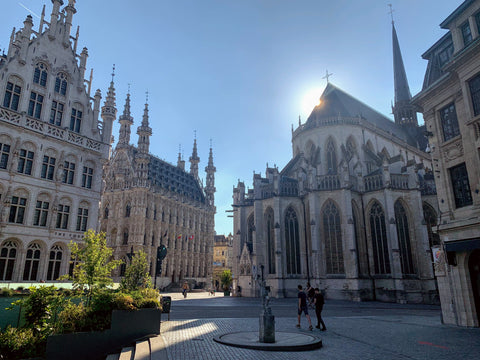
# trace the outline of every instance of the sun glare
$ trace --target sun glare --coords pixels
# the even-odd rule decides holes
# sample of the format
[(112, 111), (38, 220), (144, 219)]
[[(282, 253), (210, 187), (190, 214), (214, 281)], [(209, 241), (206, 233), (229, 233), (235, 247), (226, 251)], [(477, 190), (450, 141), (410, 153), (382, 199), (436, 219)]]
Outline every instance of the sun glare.
[(320, 100), (319, 100), (322, 93), (323, 88), (312, 88), (305, 92), (305, 93), (302, 100), (302, 113), (304, 117), (308, 117), (314, 108), (316, 106), (320, 104)]

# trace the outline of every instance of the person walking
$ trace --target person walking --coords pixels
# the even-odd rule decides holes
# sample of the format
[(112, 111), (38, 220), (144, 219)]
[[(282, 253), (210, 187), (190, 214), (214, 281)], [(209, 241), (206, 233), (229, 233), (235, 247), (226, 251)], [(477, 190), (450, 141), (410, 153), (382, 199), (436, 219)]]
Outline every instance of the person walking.
[(315, 310), (317, 318), (317, 324), (316, 328), (320, 329), (320, 323), (322, 326), (321, 331), (326, 331), (326, 327), (321, 315), (321, 313), (323, 309), (324, 303), (325, 303), (323, 294), (320, 292), (319, 288), (315, 288), (314, 302), (315, 306)]
[(300, 328), (301, 318), (302, 311), (304, 313), (308, 321), (309, 325), (309, 330), (313, 330), (313, 329), (310, 316), (308, 312), (307, 300), (307, 296), (303, 289), (301, 285), (298, 285), (298, 323), (295, 327)]
[(187, 297), (187, 293), (189, 289), (189, 287), (188, 282), (185, 281), (182, 287), (182, 293), (185, 299)]

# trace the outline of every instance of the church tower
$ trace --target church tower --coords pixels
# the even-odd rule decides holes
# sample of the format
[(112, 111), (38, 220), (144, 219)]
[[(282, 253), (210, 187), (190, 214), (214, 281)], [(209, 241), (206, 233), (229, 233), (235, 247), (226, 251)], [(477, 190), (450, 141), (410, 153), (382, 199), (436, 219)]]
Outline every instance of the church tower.
[(394, 105), (392, 107), (392, 111), (394, 118), (396, 124), (411, 127), (417, 127), (418, 125), (417, 115), (414, 107), (411, 102), (412, 97), (410, 91), (407, 79), (396, 31), (392, 17), (392, 34), (393, 56), (394, 85), (395, 95)]
[[(114, 73), (112, 73), (112, 79), (108, 90), (106, 99), (104, 105), (101, 110), (101, 115), (103, 122), (103, 133), (111, 138), (112, 133), (113, 123), (116, 117), (117, 112), (116, 105), (116, 97), (114, 83)], [(104, 141), (110, 143), (110, 139), (104, 139)]]
[(216, 168), (213, 163), (213, 156), (212, 147), (210, 146), (208, 165), (205, 169), (207, 175), (205, 191), (207, 203), (209, 206), (214, 207), (214, 195), (216, 191), (215, 184), (215, 179), (214, 175), (216, 171)]
[(138, 177), (144, 181), (146, 181), (148, 177), (148, 165), (150, 157), (149, 152), (150, 137), (152, 134), (152, 130), (149, 126), (148, 103), (148, 97), (145, 104), (144, 113), (141, 125), (137, 128), (138, 140), (138, 152), (136, 156), (137, 171)]
[(133, 125), (133, 119), (130, 112), (130, 95), (131, 94), (127, 93), (126, 101), (125, 102), (123, 114), (119, 118), (120, 127), (118, 145), (117, 143), (117, 148), (125, 147), (129, 146), (131, 131), (131, 125)]
[(200, 158), (198, 157), (197, 150), (196, 138), (195, 137), (193, 148), (192, 155), (189, 159), (190, 163), (190, 174), (194, 176), (194, 177), (197, 181), (199, 180), (198, 173), (198, 165), (200, 161)]

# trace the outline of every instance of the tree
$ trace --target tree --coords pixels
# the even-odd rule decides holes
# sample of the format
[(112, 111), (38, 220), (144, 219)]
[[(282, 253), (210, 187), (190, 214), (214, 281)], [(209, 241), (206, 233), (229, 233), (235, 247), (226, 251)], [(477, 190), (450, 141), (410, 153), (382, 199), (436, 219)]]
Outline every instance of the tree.
[(221, 284), (224, 290), (224, 291), (228, 291), (230, 286), (232, 282), (232, 275), (230, 270), (224, 270), (220, 277)]
[(77, 243), (70, 243), (70, 247), (72, 255), (72, 260), (76, 262), (73, 272), (73, 289), (87, 290), (88, 302), (89, 302), (94, 291), (105, 288), (113, 283), (111, 276), (113, 270), (123, 262), (120, 260), (112, 260), (111, 257), (113, 250), (106, 245), (106, 236), (104, 232), (97, 233), (90, 229), (84, 235), (84, 246), (81, 246)]
[(151, 286), (151, 280), (149, 272), (149, 265), (147, 261), (146, 255), (144, 251), (140, 250), (134, 254), (132, 258), (131, 263), (127, 268), (124, 276), (121, 282), (121, 288), (131, 292), (140, 288), (146, 288)]

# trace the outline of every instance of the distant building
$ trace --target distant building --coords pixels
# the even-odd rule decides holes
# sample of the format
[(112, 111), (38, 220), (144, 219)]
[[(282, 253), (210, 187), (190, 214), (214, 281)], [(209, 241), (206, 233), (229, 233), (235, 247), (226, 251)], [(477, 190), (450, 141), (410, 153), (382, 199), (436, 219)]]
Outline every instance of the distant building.
[(226, 237), (223, 235), (216, 235), (214, 238), (213, 255), (212, 278), (213, 286), (220, 288), (221, 283), (220, 278), (222, 273), (226, 270), (232, 271), (233, 267), (233, 237), (231, 234)]
[(267, 166), (265, 176), (254, 174), (253, 187), (246, 192), (245, 184), (239, 181), (233, 192), (234, 236), (234, 286), (241, 285), (243, 296), (259, 296), (258, 279), (263, 276), (271, 289), (271, 294), (278, 297), (295, 296), (298, 283), (304, 285), (308, 282), (324, 290), (327, 298), (422, 303), (436, 303), (438, 299), (433, 272), (430, 246), (434, 239), (431, 229), (436, 224), (437, 208), (431, 160), (425, 149), (427, 144), (423, 127), (419, 127), (413, 106), (395, 29), (392, 22), (395, 84), (394, 122), (329, 82), (320, 99), (319, 105), (315, 107), (306, 122), (291, 130), (293, 157), (283, 169)]
[(113, 87), (112, 83), (99, 119), (101, 95), (98, 89), (91, 98), (92, 76), (85, 81), (86, 64), (88, 55), (87, 48), (78, 51), (78, 30), (72, 38), (71, 29), (73, 16), (76, 12), (74, 0), (70, 0), (62, 10), (63, 0), (52, 0), (53, 7), (49, 22), (45, 18), (45, 5), (37, 29), (33, 28), (32, 18), (29, 14), (18, 32), (13, 28), (7, 54), (0, 57), (0, 281), (25, 281), (54, 280), (72, 270), (68, 245), (70, 241), (79, 242), (88, 228), (97, 229), (100, 196), (102, 189), (102, 168), (109, 156), (112, 133), (112, 125), (115, 115), (103, 111), (109, 108)]
[(435, 251), (435, 274), (437, 278), (444, 323), (465, 326), (480, 326), (480, 124), (480, 0), (466, 0), (439, 25), (448, 32), (422, 55), (428, 62), (422, 91), (414, 97), (415, 103), (421, 107), (429, 135), (429, 148), (431, 152), (439, 202), (439, 222), (435, 229), (441, 241)]

